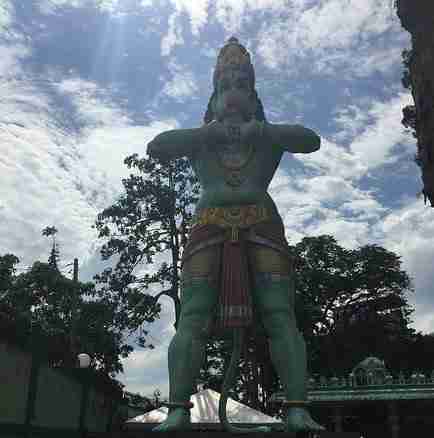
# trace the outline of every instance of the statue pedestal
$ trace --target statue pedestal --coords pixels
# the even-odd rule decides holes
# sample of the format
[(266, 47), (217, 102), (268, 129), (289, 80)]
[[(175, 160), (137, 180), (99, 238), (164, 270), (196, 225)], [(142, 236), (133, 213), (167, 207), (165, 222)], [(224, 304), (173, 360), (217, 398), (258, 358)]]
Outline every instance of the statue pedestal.
[[(129, 423), (122, 431), (111, 434), (111, 438), (174, 438), (231, 438), (235, 436), (239, 437), (248, 435), (252, 438), (361, 438), (361, 432), (327, 432), (329, 431), (314, 433), (288, 433), (276, 431), (265, 433), (237, 434), (232, 434), (225, 431), (218, 425), (213, 425), (209, 428), (205, 427), (194, 427), (190, 430), (185, 431), (163, 432), (152, 432), (152, 428), (158, 424), (151, 425), (147, 424), (135, 424)], [(238, 426), (250, 426), (245, 424)]]
[[(227, 432), (208, 431), (204, 430), (205, 431), (190, 431), (165, 433), (153, 432), (150, 431), (145, 433), (141, 432), (123, 431), (111, 436), (111, 438), (150, 438), (154, 436), (157, 438), (226, 438), (246, 436), (246, 434), (231, 434)], [(256, 438), (361, 438), (361, 434), (356, 432), (324, 432), (316, 434), (296, 433), (272, 432), (270, 433), (257, 433), (247, 434), (248, 436)]]

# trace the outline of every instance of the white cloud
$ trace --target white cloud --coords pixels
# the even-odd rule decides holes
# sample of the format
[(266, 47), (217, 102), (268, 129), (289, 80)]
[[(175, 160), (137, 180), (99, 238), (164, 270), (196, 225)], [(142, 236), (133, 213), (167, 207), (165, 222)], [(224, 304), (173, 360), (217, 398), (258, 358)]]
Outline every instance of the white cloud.
[(100, 90), (96, 83), (88, 81), (75, 77), (71, 77), (60, 81), (56, 86), (61, 93), (69, 96), (78, 108), (78, 112), (88, 128), (92, 128), (104, 125), (109, 125), (120, 126), (129, 122), (128, 117), (118, 108), (112, 102), (107, 90)]
[(323, 49), (352, 47), (357, 40), (355, 36), (363, 40), (374, 34), (381, 34), (392, 27), (392, 22), (388, 7), (380, 0), (366, 0), (362, 2), (355, 0), (344, 1), (340, 0), (321, 1), (310, 9), (303, 11), (299, 19), (294, 41), (300, 49), (307, 48), (319, 48)]
[[(410, 102), (411, 96), (407, 93), (400, 93), (383, 102), (364, 99), (357, 103), (338, 109), (334, 121), (336, 128), (336, 133), (332, 136), (333, 142), (323, 137), (320, 151), (305, 156), (300, 154), (295, 156), (296, 160), (301, 160), (306, 166), (327, 174), (356, 180), (383, 165), (397, 161), (404, 155), (413, 155), (415, 146), (409, 138), (401, 124), (402, 108)], [(403, 150), (396, 150), (397, 145), (403, 146)], [(342, 145), (348, 143), (348, 148)]]
[(349, 58), (348, 69), (351, 75), (356, 78), (361, 77), (368, 77), (373, 74), (378, 73), (384, 74), (401, 65), (402, 59), (402, 50), (407, 44), (407, 39), (403, 33), (399, 44), (395, 47), (388, 47), (382, 48), (377, 46), (366, 44), (365, 48), (361, 47), (360, 50), (361, 54), (360, 57), (363, 62), (355, 62)]
[(241, 31), (243, 25), (248, 22), (253, 18), (253, 13), (262, 11), (277, 13), (284, 11), (288, 7), (286, 2), (283, 0), (217, 0), (215, 3), (217, 21), (222, 25), (226, 32), (227, 36), (231, 36), (233, 33), (237, 33)]
[(211, 0), (171, 0), (178, 14), (185, 13), (189, 16), (191, 25), (191, 31), (194, 36), (198, 36), (200, 31), (207, 22), (208, 18), (208, 8)]
[[(341, 77), (352, 76), (367, 76), (376, 71), (386, 72), (400, 60), (400, 48), (408, 37), (402, 30), (395, 12), (381, 0), (368, 0), (361, 2), (357, 0), (331, 0), (318, 2), (310, 7), (304, 8), (302, 2), (298, 2), (298, 7), (287, 7), (281, 17), (270, 22), (265, 21), (258, 37), (258, 53), (269, 68), (274, 69), (286, 68), (288, 74), (296, 75), (299, 63), (308, 58), (310, 71), (320, 74), (334, 75), (338, 72)], [(388, 32), (393, 32), (396, 36), (393, 46), (389, 37), (387, 46), (381, 46), (384, 41), (377, 41)]]
[(0, 45), (0, 76), (2, 77), (2, 81), (15, 78), (18, 75), (22, 74), (22, 70), (20, 65), (20, 61), (30, 55), (31, 52), (29, 48), (21, 44), (16, 44), (12, 46), (6, 46)]
[(75, 104), (81, 121), (85, 126), (80, 136), (76, 138), (65, 132), (54, 118), (55, 109), (51, 101), (33, 85), (23, 82), (10, 82), (2, 84), (7, 96), (0, 104), (0, 136), (1, 154), (0, 161), (2, 216), (0, 223), (0, 235), (4, 236), (2, 242), (2, 250), (14, 253), (27, 264), (48, 256), (48, 244), (41, 234), (42, 227), (54, 224), (59, 230), (62, 256), (66, 261), (78, 256), (83, 264), (96, 248), (96, 234), (91, 228), (97, 213), (114, 201), (121, 188), (121, 179), (130, 172), (122, 162), (125, 157), (135, 152), (144, 156), (147, 142), (160, 132), (175, 127), (176, 121), (156, 121), (148, 126), (135, 126), (124, 112), (110, 101), (108, 95), (94, 84), (77, 79), (69, 79), (59, 83), (58, 90), (71, 97)]
[(372, 123), (367, 125), (363, 132), (351, 143), (350, 150), (356, 155), (357, 159), (369, 169), (383, 165), (388, 162), (392, 162), (398, 160), (399, 156), (394, 149), (398, 144), (402, 144), (406, 146), (409, 152), (413, 152), (414, 145), (408, 142), (408, 136), (405, 132), (401, 124), (402, 112), (402, 108), (406, 105), (410, 103), (410, 96), (406, 93), (402, 93), (386, 102), (374, 102), (369, 110), (369, 118), (372, 119)]
[(196, 80), (192, 71), (188, 70), (183, 66), (172, 61), (169, 65), (169, 69), (172, 75), (171, 79), (166, 81), (165, 85), (162, 91), (162, 93), (179, 101), (183, 101), (186, 97), (190, 97), (197, 93), (198, 89), (197, 85)]
[(127, 386), (127, 390), (133, 392), (138, 392), (145, 396), (151, 397), (155, 389), (160, 389), (163, 398), (167, 398), (169, 394), (169, 386), (167, 354), (169, 345), (175, 333), (173, 325), (175, 316), (173, 304), (170, 299), (163, 297), (160, 301), (162, 308), (159, 319), (145, 328), (150, 332), (147, 340), (155, 346), (154, 350), (137, 348), (128, 358), (122, 360), (124, 368), (124, 373), (118, 374), (117, 378)]
[(84, 229), (90, 222), (89, 207), (75, 187), (76, 177), (59, 166), (59, 159), (67, 160), (73, 155), (74, 145), (60, 130), (53, 137), (48, 127), (50, 123), (50, 101), (35, 88), (22, 82), (9, 85), (7, 96), (0, 104), (0, 142), (2, 150), (0, 161), (1, 189), (1, 197), (3, 201), (2, 218), (0, 222), (0, 235), (2, 235), (2, 250), (14, 253), (26, 264), (48, 256), (48, 242), (40, 235), (43, 227), (54, 224), (58, 227), (60, 236), (67, 236), (72, 240), (69, 248), (61, 248), (62, 254), (72, 257), (72, 251), (84, 252), (89, 233)]
[[(349, 148), (322, 137), (321, 150), (311, 154), (296, 154), (292, 156), (307, 170), (311, 170), (310, 174), (292, 169), (290, 163), (281, 162), (282, 168), (289, 168), (288, 174), (279, 170), (272, 182), (270, 192), (275, 199), (292, 240), (299, 240), (306, 235), (332, 234), (345, 246), (352, 247), (370, 242), (383, 235), (379, 230), (373, 231), (371, 226), (382, 219), (388, 210), (376, 198), (377, 194), (374, 187), (370, 190), (362, 190), (356, 185), (361, 177), (392, 161), (396, 161), (404, 154), (411, 153), (414, 147), (403, 130), (400, 123), (401, 108), (408, 102), (409, 95), (402, 93), (384, 102), (361, 101), (338, 111), (336, 119), (337, 133), (335, 139), (348, 142)], [(404, 151), (396, 151), (395, 146), (400, 143), (405, 146)]]
[(162, 398), (167, 398), (169, 393), (167, 362), (167, 345), (154, 350), (146, 350), (137, 348), (132, 352), (128, 358), (122, 360), (124, 368), (124, 373), (115, 377), (124, 384), (129, 392), (138, 393), (146, 397), (151, 398), (156, 389), (160, 390)]
[(433, 211), (425, 206), (421, 199), (414, 199), (412, 202), (408, 201), (404, 206), (391, 212), (375, 225), (375, 228), (383, 237), (380, 243), (388, 249), (402, 256), (403, 268), (412, 277), (415, 288), (415, 294), (410, 296), (410, 303), (415, 305), (416, 312), (413, 316), (415, 329), (434, 332), (434, 305), (432, 301), (432, 287), (434, 280), (433, 262), (434, 258), (434, 232)]
[(9, 27), (12, 22), (12, 6), (9, 0), (2, 0), (0, 3), (0, 29), (2, 33), (8, 30)]
[(286, 173), (281, 166), (270, 184), (270, 194), (275, 201), (283, 220), (288, 238), (291, 244), (296, 243), (306, 236), (325, 234), (333, 234), (344, 247), (355, 247), (371, 240), (370, 229), (371, 224), (380, 219), (384, 215), (385, 209), (375, 198), (373, 193), (369, 191), (363, 191), (353, 185), (351, 179), (343, 174), (326, 173), (316, 176), (310, 177), (304, 174), (294, 172)]
[(168, 30), (166, 35), (162, 38), (161, 45), (161, 50), (162, 56), (169, 56), (173, 48), (184, 43), (183, 30), (180, 20), (184, 14), (188, 16), (190, 21), (190, 30), (195, 37), (198, 37), (203, 27), (207, 24), (208, 18), (208, 14), (209, 0), (197, 0), (193, 1), (189, 0), (170, 0), (174, 10), (169, 17), (168, 22)]
[(353, 199), (347, 202), (344, 202), (341, 206), (341, 210), (350, 216), (354, 217), (358, 220), (369, 221), (377, 220), (381, 220), (382, 214), (386, 212), (386, 208), (382, 206), (379, 202), (365, 193), (364, 196), (362, 194), (361, 199)]
[(182, 36), (182, 29), (181, 25), (176, 21), (180, 15), (177, 11), (169, 17), (168, 24), (168, 31), (166, 35), (162, 38), (161, 45), (161, 52), (162, 56), (169, 56), (172, 50), (175, 46), (183, 44), (184, 40)]
[(120, 179), (131, 172), (123, 165), (123, 161), (126, 156), (136, 153), (143, 156), (146, 149), (146, 144), (156, 135), (162, 131), (175, 128), (178, 123), (174, 120), (155, 121), (148, 126), (139, 126), (134, 124), (127, 114), (112, 101), (108, 90), (100, 90), (95, 83), (76, 78), (63, 80), (58, 86), (59, 90), (70, 96), (77, 108), (79, 116), (85, 124), (85, 134), (77, 146), (86, 164), (88, 175), (92, 175), (94, 171), (104, 174), (113, 186), (119, 187)]
[(312, 154), (298, 154), (294, 155), (295, 159), (302, 162), (306, 166), (324, 174), (339, 176), (346, 179), (358, 178), (368, 171), (366, 165), (360, 161), (356, 155), (343, 146), (328, 140), (327, 138), (322, 138), (320, 150)]
[(361, 133), (367, 124), (370, 118), (369, 113), (366, 109), (371, 103), (368, 99), (363, 102), (359, 102), (365, 107), (364, 111), (359, 105), (351, 104), (345, 107), (337, 108), (335, 112), (334, 122), (339, 132), (333, 135), (333, 140), (340, 142), (353, 139)]
[[(89, 5), (89, 0), (40, 0), (39, 5), (38, 5), (41, 12), (45, 14), (50, 14), (55, 13), (57, 8), (64, 6), (75, 7), (85, 7)], [(93, 4), (103, 10), (111, 12), (114, 12), (120, 4), (120, 0), (93, 0)]]
[(215, 18), (220, 25), (225, 29), (228, 37), (234, 33), (240, 32), (243, 25), (250, 20), (253, 12), (263, 11), (272, 12), (278, 12), (284, 10), (285, 6), (285, 0), (217, 0), (211, 5), (210, 0), (170, 0), (174, 8), (174, 12), (170, 15), (168, 32), (162, 40), (162, 52), (163, 56), (169, 55), (174, 47), (184, 43), (182, 35), (183, 31), (180, 19), (184, 13), (190, 18), (190, 30), (194, 37), (198, 38), (201, 32), (209, 21), (209, 14), (211, 10), (215, 11)]
[(41, 0), (38, 6), (40, 11), (45, 14), (50, 14), (55, 13), (57, 8), (64, 6), (79, 7), (84, 5), (86, 1), (80, 0)]

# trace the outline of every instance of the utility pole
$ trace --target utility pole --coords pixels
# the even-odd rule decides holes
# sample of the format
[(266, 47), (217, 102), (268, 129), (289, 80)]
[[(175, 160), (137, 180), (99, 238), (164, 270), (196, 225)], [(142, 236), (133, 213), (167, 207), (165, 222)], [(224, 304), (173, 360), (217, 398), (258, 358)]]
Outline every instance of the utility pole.
[(78, 259), (76, 258), (74, 258), (73, 271), (73, 281), (76, 283), (78, 283)]
[(73, 280), (74, 284), (73, 291), (71, 315), (71, 320), (70, 343), (70, 347), (72, 358), (72, 366), (75, 367), (77, 359), (77, 355), (79, 354), (79, 341), (77, 335), (77, 318), (78, 296), (79, 292), (78, 277), (78, 259), (74, 257), (73, 270)]

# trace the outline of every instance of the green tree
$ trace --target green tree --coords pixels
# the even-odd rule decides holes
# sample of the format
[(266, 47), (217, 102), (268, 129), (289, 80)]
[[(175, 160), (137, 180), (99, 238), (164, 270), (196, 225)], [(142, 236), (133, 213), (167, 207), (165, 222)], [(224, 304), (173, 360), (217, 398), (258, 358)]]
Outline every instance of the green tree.
[(99, 297), (93, 283), (76, 282), (63, 276), (56, 267), (48, 263), (35, 262), (27, 272), (16, 275), (14, 266), (19, 263), (19, 259), (10, 253), (0, 257), (0, 318), (12, 324), (15, 328), (8, 336), (33, 348), (40, 348), (46, 352), (50, 365), (65, 367), (75, 366), (77, 352), (71, 346), (71, 336), (73, 325), (76, 331), (81, 352), (86, 352), (93, 358), (93, 368), (111, 375), (122, 370), (121, 357), (127, 357), (133, 348), (124, 343), (124, 337), (121, 329), (116, 326), (116, 308), (105, 297)]
[(51, 227), (47, 227), (43, 229), (42, 234), (44, 236), (48, 236), (46, 237), (52, 236), (52, 247), (48, 261), (49, 265), (58, 270), (59, 253), (58, 244), (56, 244), (55, 235), (57, 234), (58, 230), (53, 226)]
[(434, 370), (434, 333), (423, 334), (418, 332), (413, 338), (411, 342), (407, 344), (407, 354), (403, 357), (401, 369), (409, 374), (411, 372), (416, 371), (424, 373), (427, 377), (431, 377)]
[[(140, 328), (140, 334), (137, 339), (139, 345), (146, 346), (146, 331), (143, 326), (145, 322), (153, 322), (160, 312), (159, 298), (164, 295), (172, 298), (175, 309), (175, 329), (178, 322), (180, 311), (180, 266), (182, 251), (186, 243), (191, 221), (193, 206), (197, 200), (199, 185), (186, 158), (162, 165), (152, 158), (140, 158), (135, 154), (125, 159), (125, 164), (136, 171), (127, 178), (122, 180), (124, 191), (116, 202), (99, 214), (95, 226), (101, 239), (106, 240), (101, 250), (102, 260), (118, 259), (114, 268), (108, 268), (94, 277), (100, 287), (99, 292), (101, 296), (110, 297), (111, 302), (117, 303), (117, 311), (122, 321), (120, 325), (132, 332)], [(163, 262), (151, 272), (147, 273), (147, 265), (153, 264), (156, 255), (168, 256), (169, 262)], [(148, 291), (151, 286), (159, 286), (162, 290), (152, 296)]]
[(408, 328), (410, 314), (414, 311), (408, 304), (406, 294), (414, 291), (408, 274), (401, 269), (400, 257), (378, 245), (368, 245), (352, 250), (341, 247), (332, 236), (322, 236), (305, 238), (299, 243), (291, 248), (298, 260), (296, 268), (296, 310), (299, 327), (303, 331), (309, 352), (308, 362), (311, 372), (326, 374), (338, 373), (343, 374), (352, 368), (358, 361), (371, 354), (382, 356), (390, 366), (400, 367), (399, 359), (405, 356), (402, 351), (414, 335), (414, 330)]
[(12, 289), (14, 280), (16, 275), (16, 270), (15, 266), (19, 263), (19, 258), (12, 254), (5, 254), (4, 256), (0, 256), (0, 314), (4, 315), (8, 315), (12, 311), (13, 311), (7, 298), (10, 290)]

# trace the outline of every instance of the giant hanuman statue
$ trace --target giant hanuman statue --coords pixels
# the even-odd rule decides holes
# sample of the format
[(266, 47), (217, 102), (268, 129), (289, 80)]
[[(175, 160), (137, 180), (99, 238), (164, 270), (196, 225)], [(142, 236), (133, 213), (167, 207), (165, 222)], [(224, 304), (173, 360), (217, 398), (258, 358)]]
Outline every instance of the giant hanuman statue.
[[(311, 130), (298, 125), (271, 124), (266, 121), (262, 105), (255, 90), (255, 75), (249, 54), (236, 38), (231, 38), (220, 51), (213, 77), (214, 90), (205, 115), (203, 127), (198, 128), (173, 130), (161, 133), (148, 144), (148, 155), (163, 161), (187, 156), (201, 184), (202, 192), (194, 214), (190, 236), (182, 257), (181, 298), (181, 313), (177, 331), (169, 347), (168, 358), (170, 385), (169, 416), (156, 430), (165, 431), (187, 428), (190, 422), (190, 398), (204, 358), (205, 346), (209, 335), (213, 332), (233, 331), (235, 357), (239, 352), (245, 329), (258, 317), (268, 337), (271, 359), (284, 389), (287, 414), (285, 424), (287, 431), (313, 431), (324, 430), (311, 417), (307, 409), (306, 366), (306, 349), (303, 337), (297, 328), (294, 309), (293, 264), (285, 237), (283, 223), (275, 204), (266, 191), (284, 153), (311, 153), (320, 149), (320, 138)], [(227, 429), (237, 432), (246, 431), (229, 425), (226, 420), (227, 378), (223, 386), (223, 393), (219, 411), (223, 423)]]

